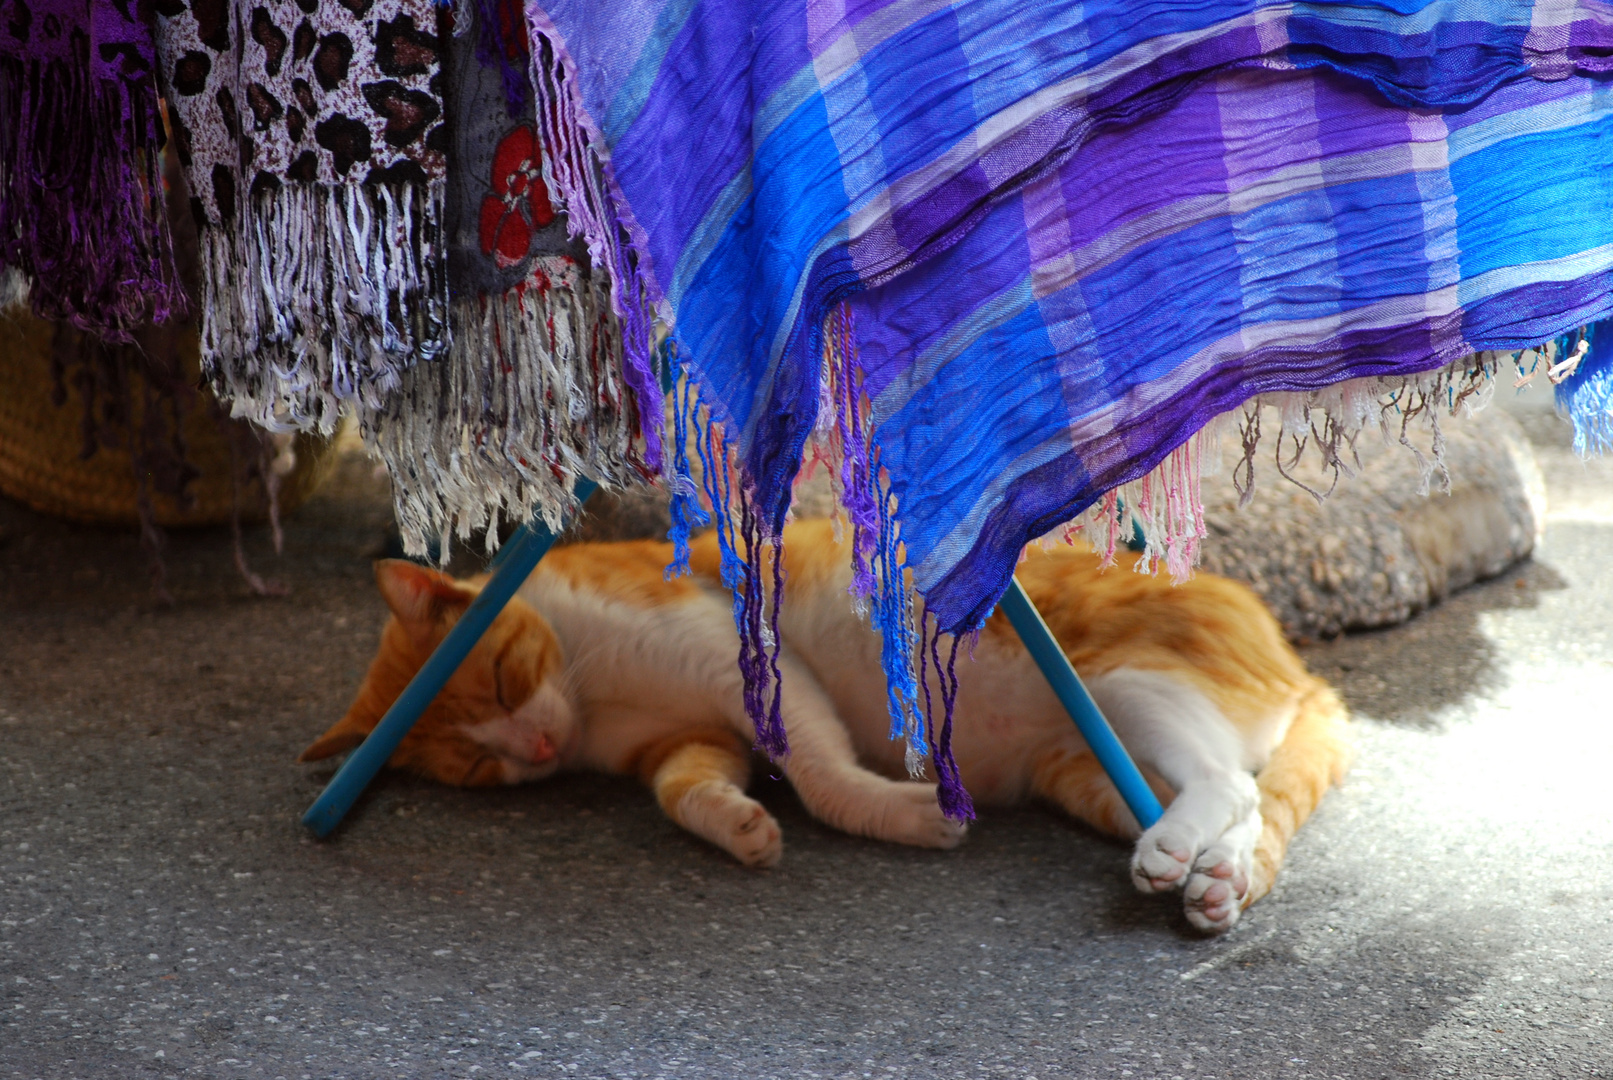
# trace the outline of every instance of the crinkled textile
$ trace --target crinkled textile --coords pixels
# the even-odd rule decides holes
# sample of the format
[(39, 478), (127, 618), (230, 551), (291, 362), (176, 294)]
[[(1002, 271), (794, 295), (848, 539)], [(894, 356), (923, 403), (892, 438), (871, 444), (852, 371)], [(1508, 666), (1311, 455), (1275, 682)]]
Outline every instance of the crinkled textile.
[(443, 78), (447, 159), (443, 243), (448, 286), (451, 344), (439, 361), (417, 364), (401, 373), (399, 389), (379, 412), (361, 412), (370, 442), (379, 450), (393, 477), (398, 521), (407, 546), (418, 555), (430, 540), (444, 553), (450, 528), (465, 538), (480, 529), (494, 543), (498, 515), (523, 521), (541, 513), (557, 530), (578, 472), (608, 484), (622, 481), (631, 467), (634, 417), (621, 370), (621, 343), (605, 277), (589, 272), (586, 250), (570, 237), (564, 213), (546, 181), (546, 155), (538, 135), (524, 18), (519, 0), (481, 0), (459, 6), (460, 23), (447, 36)]
[(41, 317), (62, 320), (111, 340), (126, 342), (142, 323), (183, 315), (187, 304), (175, 268), (163, 202), (158, 149), (162, 143), (149, 4), (140, 0), (0, 0), (0, 273), (12, 268), (28, 275), (31, 306)]
[[(743, 467), (729, 546), (744, 550), (742, 632), (767, 645), (763, 546), (780, 531), (803, 448), (815, 427), (842, 459), (846, 507), (857, 535), (858, 580), (886, 637), (896, 731), (912, 736), (916, 662), (934, 625), (954, 636), (979, 627), (1006, 586), (1022, 545), (1096, 504), (1113, 523), (1127, 483), (1126, 512), (1155, 522), (1149, 538), (1173, 569), (1186, 570), (1200, 522), (1195, 489), (1209, 421), (1263, 394), (1283, 404), (1283, 442), (1304, 438), (1345, 467), (1354, 433), (1471, 399), (1501, 358), (1608, 315), (1613, 236), (1607, 193), (1613, 96), (1602, 76), (1613, 56), (1613, 7), (1588, 0), (1360, 3), (969, 0), (528, 0), (531, 25), (561, 61), (541, 90), (556, 121), (557, 181), (600, 266), (665, 319), (710, 420)], [(927, 609), (917, 618), (904, 596), (904, 564)], [(1258, 429), (1244, 424), (1248, 481)], [(767, 682), (767, 665), (752, 662), (746, 677)]]

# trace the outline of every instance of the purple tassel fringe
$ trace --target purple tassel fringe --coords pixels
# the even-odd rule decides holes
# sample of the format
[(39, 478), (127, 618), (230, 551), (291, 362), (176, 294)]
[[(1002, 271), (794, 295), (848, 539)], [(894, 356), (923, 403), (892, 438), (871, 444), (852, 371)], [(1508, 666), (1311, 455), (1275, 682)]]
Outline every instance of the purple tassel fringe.
[[(182, 317), (188, 306), (177, 271), (164, 207), (160, 153), (162, 134), (154, 72), (154, 48), (149, 21), (141, 19), (138, 6), (76, 0), (32, 0), (32, 22), (7, 20), (0, 27), (0, 271), (15, 267), (30, 278), (32, 306), (36, 314), (118, 342), (128, 342), (140, 324)], [(42, 32), (48, 19), (67, 30), (51, 39)]]
[[(938, 783), (938, 801), (945, 816), (959, 822), (973, 820), (976, 816), (972, 799), (963, 784), (952, 748), (952, 731), (958, 687), (956, 665), (960, 639), (954, 635), (951, 641), (946, 665), (942, 664), (939, 651), (941, 632), (938, 626), (930, 633), (930, 617), (927, 612), (924, 617), (924, 632), (921, 647), (921, 676), (926, 712), (930, 714), (930, 752)], [(942, 721), (937, 724), (933, 713), (925, 663), (925, 656), (934, 667), (943, 709)]]
[(874, 491), (875, 481), (865, 417), (862, 412), (856, 368), (855, 330), (848, 307), (840, 304), (826, 320), (825, 333), (830, 339), (825, 354), (833, 368), (838, 430), (841, 438), (842, 458), (840, 465), (844, 507), (852, 529), (852, 595), (862, 602), (875, 593), (876, 581), (870, 566), (882, 528), (880, 513)]
[[(755, 728), (757, 747), (775, 761), (788, 753), (788, 742), (781, 715), (780, 638), (778, 622), (784, 579), (780, 538), (764, 536), (760, 519), (742, 483), (736, 491), (728, 466), (729, 448), (724, 438), (718, 446), (709, 416), (696, 419), (694, 435), (706, 493), (718, 533), (721, 581), (733, 593), (733, 615), (740, 642), (738, 660), (744, 686), (744, 706)], [(772, 612), (766, 613), (763, 567), (764, 546), (770, 547), (773, 559)], [(687, 470), (689, 463), (686, 451), (677, 455), (679, 470)], [(677, 484), (694, 485), (687, 472), (680, 472)], [(678, 442), (688, 437), (688, 426), (679, 426)]]

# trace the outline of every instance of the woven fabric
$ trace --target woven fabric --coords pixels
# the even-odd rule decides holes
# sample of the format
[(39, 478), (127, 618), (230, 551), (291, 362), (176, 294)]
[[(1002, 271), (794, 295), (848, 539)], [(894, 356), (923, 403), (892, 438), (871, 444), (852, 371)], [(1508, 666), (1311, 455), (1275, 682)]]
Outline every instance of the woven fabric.
[(64, 320), (114, 341), (130, 341), (133, 330), (149, 318), (164, 319), (183, 314), (187, 303), (176, 273), (161, 193), (160, 130), (149, 6), (136, 0), (0, 0), (0, 272), (12, 269), (28, 275), (33, 309), (43, 317)]
[[(1606, 191), (1613, 7), (1588, 0), (1405, 4), (963, 0), (530, 0), (531, 24), (563, 61), (553, 97), (570, 130), (556, 144), (587, 145), (604, 179), (557, 171), (565, 198), (591, 206), (580, 224), (627, 296), (643, 295), (668, 323), (705, 408), (743, 467), (731, 546), (745, 557), (778, 532), (809, 434), (827, 434), (840, 461), (863, 585), (886, 639), (897, 731), (908, 730), (920, 683), (910, 673), (925, 638), (979, 628), (1005, 587), (1024, 543), (1091, 508), (1147, 517), (1155, 553), (1185, 572), (1202, 519), (1195, 492), (1208, 422), (1261, 394), (1285, 405), (1283, 432), (1340, 459), (1356, 430), (1471, 398), (1500, 361), (1494, 351), (1524, 349), (1608, 314), (1613, 246)], [(752, 602), (735, 616), (760, 646), (767, 635), (761, 558), (733, 573)], [(916, 617), (904, 598), (904, 564), (926, 605)]]
[(580, 472), (609, 485), (635, 470), (632, 405), (622, 376), (621, 341), (606, 279), (588, 272), (586, 247), (571, 241), (563, 205), (549, 195), (547, 157), (538, 134), (531, 58), (520, 0), (483, 0), (454, 9), (431, 0), (164, 0), (156, 5), (159, 64), (201, 243), (203, 366), (234, 412), (272, 428), (330, 431), (344, 409), (355, 411), (364, 437), (391, 471), (406, 551), (448, 553), (448, 539), (482, 533), (495, 544), (497, 521), (541, 515), (557, 528)]
[[(1054, 528), (1111, 489), (1140, 478), (1214, 419), (1259, 394), (1316, 392), (1346, 380), (1375, 380), (1373, 399), (1424, 371), (1456, 380), (1487, 377), (1485, 350), (1523, 350), (1609, 313), (1613, 250), (1604, 179), (1612, 164), (1613, 96), (1602, 82), (1579, 78), (1508, 82), (1472, 106), (1434, 111), (1396, 107), (1359, 82), (1327, 70), (1280, 71), (1240, 68), (1218, 72), (1197, 83), (1164, 114), (1095, 135), (1080, 154), (995, 207), (960, 243), (908, 275), (849, 300), (875, 435), (899, 503), (907, 555), (930, 609), (951, 626), (974, 626), (985, 616), (1028, 539)], [(1334, 422), (1360, 424), (1346, 409), (1334, 409)], [(950, 318), (914, 318), (941, 309)]]

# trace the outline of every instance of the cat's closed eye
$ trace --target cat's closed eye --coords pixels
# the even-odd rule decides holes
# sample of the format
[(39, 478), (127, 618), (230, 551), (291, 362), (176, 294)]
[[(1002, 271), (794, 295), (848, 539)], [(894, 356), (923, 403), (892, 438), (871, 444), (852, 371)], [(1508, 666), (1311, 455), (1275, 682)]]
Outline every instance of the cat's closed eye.
[(493, 682), (498, 705), (506, 712), (513, 712), (530, 699), (539, 687), (540, 678), (536, 656), (508, 651), (495, 659), (493, 669)]

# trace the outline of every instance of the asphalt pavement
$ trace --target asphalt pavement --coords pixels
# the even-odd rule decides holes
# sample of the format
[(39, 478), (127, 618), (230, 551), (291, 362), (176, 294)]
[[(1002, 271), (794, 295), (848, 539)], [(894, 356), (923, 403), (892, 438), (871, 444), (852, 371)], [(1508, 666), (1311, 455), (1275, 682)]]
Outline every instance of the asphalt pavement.
[(1517, 407), (1538, 447), (1554, 503), (1537, 557), (1397, 628), (1308, 646), (1307, 661), (1341, 686), (1358, 717), (1359, 762), (1296, 840), (1276, 890), (1223, 939), (1194, 936), (1172, 901), (1141, 898), (1127, 881), (1125, 850), (1048, 811), (987, 812), (957, 852), (914, 851), (843, 836), (812, 822), (782, 782), (764, 778), (758, 789), (786, 832), (783, 866), (748, 872), (671, 825), (635, 783), (587, 776), (489, 793), (451, 790), (393, 775), (380, 781), (330, 842), (312, 840), (297, 821), (332, 770), (295, 765), (295, 754), (344, 710), (375, 644), (383, 611), (369, 573), (389, 516), (384, 488), (356, 456), (288, 526), (286, 555), (274, 560), (261, 532), (249, 538), (254, 562), (290, 587), (284, 599), (254, 599), (233, 571), (227, 529), (173, 535), (167, 554), (174, 607), (155, 606), (136, 537), (53, 522), (0, 499), (0, 1078), (736, 1077), (1567, 1078), (1613, 1075), (1613, 637), (1613, 462), (1579, 463), (1561, 423), (1528, 399)]

